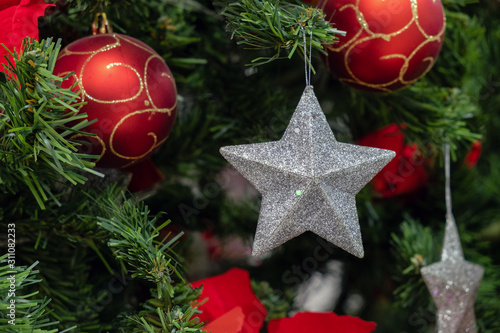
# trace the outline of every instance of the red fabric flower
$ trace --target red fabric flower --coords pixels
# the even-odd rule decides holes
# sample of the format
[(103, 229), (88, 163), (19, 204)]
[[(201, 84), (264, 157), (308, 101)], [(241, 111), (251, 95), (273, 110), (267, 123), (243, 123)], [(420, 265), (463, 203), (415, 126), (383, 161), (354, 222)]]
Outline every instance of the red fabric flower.
[(424, 160), (421, 153), (418, 150), (416, 144), (407, 145), (404, 141), (404, 135), (396, 124), (391, 124), (364, 137), (358, 142), (360, 145), (372, 147), (392, 150), (396, 152), (396, 157), (390, 162), (372, 179), (372, 183), (374, 190), (385, 197), (389, 197), (410, 192), (417, 189), (423, 185), (428, 177), (427, 173), (424, 168)]
[(209, 324), (205, 325), (203, 329), (209, 332), (216, 333), (234, 333), (241, 332), (243, 327), (244, 321), (245, 316), (241, 307), (235, 307), (230, 311), (210, 322)]
[[(0, 0), (0, 44), (5, 44), (10, 50), (19, 52), (21, 48), (22, 40), (27, 37), (38, 39), (38, 17), (43, 16), (45, 8), (55, 5), (47, 4), (42, 0)], [(9, 55), (3, 46), (0, 46), (0, 71), (5, 70), (2, 64), (7, 63), (3, 55)]]
[(482, 144), (480, 140), (476, 140), (478, 141), (473, 142), (470, 150), (466, 156), (464, 160), (465, 163), (468, 168), (473, 168), (477, 163), (481, 155), (482, 149)]
[[(198, 316), (202, 322), (208, 323), (207, 327), (214, 325), (217, 318), (221, 318), (218, 322), (217, 327), (237, 327), (242, 315), (243, 317), (243, 324), (239, 329), (228, 333), (258, 333), (260, 330), (267, 315), (266, 309), (253, 293), (248, 272), (240, 269), (231, 269), (226, 273), (199, 281), (192, 284), (195, 288), (203, 285), (203, 290), (198, 301), (200, 301), (208, 297), (208, 301), (201, 305), (199, 309), (203, 312)], [(226, 315), (224, 321), (221, 317), (233, 310), (233, 316)], [(233, 309), (240, 307), (242, 312)], [(225, 321), (233, 321), (229, 324)], [(215, 329), (213, 332), (218, 333)]]
[(292, 317), (273, 320), (268, 324), (268, 333), (310, 333), (314, 332), (335, 333), (369, 333), (375, 330), (377, 323), (364, 321), (359, 318), (348, 316), (339, 316), (332, 312), (325, 313), (309, 312), (304, 312), (302, 313), (298, 313)]

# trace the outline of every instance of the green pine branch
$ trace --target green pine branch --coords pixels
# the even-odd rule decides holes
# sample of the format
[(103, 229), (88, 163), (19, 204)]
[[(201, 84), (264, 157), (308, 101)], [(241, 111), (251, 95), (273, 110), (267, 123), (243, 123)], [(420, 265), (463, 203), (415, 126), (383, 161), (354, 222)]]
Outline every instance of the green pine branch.
[(174, 253), (171, 248), (183, 234), (181, 233), (173, 237), (165, 243), (156, 239), (160, 235), (160, 231), (171, 222), (167, 221), (158, 226), (157, 223), (161, 213), (150, 219), (149, 214), (149, 209), (143, 202), (136, 204), (131, 200), (126, 200), (121, 204), (111, 201), (107, 202), (112, 218), (98, 217), (98, 225), (108, 231), (111, 236), (108, 244), (117, 259), (127, 263), (132, 277), (137, 277), (158, 284), (158, 298), (162, 298), (164, 292), (171, 297), (173, 293), (172, 281), (175, 276), (182, 281), (183, 279), (178, 269), (179, 264)]
[[(57, 321), (59, 329), (67, 329), (68, 325), (76, 325), (83, 331), (100, 331), (111, 328), (110, 321), (102, 316), (102, 296), (96, 283), (113, 277), (107, 274), (100, 277), (92, 277), (90, 270), (99, 261), (110, 271), (122, 270), (122, 274), (156, 284), (156, 288), (151, 288), (151, 297), (137, 314), (124, 313), (126, 307), (117, 307), (106, 311), (106, 315), (112, 319), (121, 311), (127, 319), (122, 323), (125, 327), (137, 329), (138, 322), (146, 321), (149, 326), (160, 327), (167, 325), (172, 329), (177, 326), (186, 328), (188, 332), (197, 332), (202, 323), (192, 317), (196, 310), (193, 305), (202, 289), (194, 289), (184, 281), (180, 272), (180, 258), (171, 250), (182, 234), (159, 240), (161, 230), (170, 222), (157, 224), (160, 215), (150, 218), (147, 206), (125, 198), (119, 187), (111, 185), (104, 190), (98, 185), (91, 187), (75, 187), (56, 195), (62, 204), (59, 208), (54, 201), (50, 202), (43, 211), (38, 205), (19, 199), (0, 209), (0, 214), (8, 220), (15, 220), (17, 233), (23, 236), (23, 246), (17, 249), (17, 256), (27, 262), (32, 262), (35, 258), (43, 263), (39, 292), (52, 300), (50, 318)], [(110, 250), (121, 263), (112, 262)], [(184, 316), (171, 316), (181, 310)], [(62, 258), (55, 253), (65, 253)], [(110, 181), (118, 181), (112, 175)]]
[(358, 123), (362, 126), (369, 126), (371, 131), (375, 130), (372, 123), (377, 123), (381, 126), (393, 123), (404, 125), (403, 130), (406, 142), (412, 143), (416, 142), (424, 154), (428, 156), (435, 154), (445, 142), (450, 144), (450, 150), (454, 161), (456, 160), (457, 152), (469, 149), (470, 143), (483, 137), (479, 132), (478, 119), (481, 115), (481, 109), (475, 99), (462, 89), (457, 87), (443, 87), (430, 83), (427, 79), (423, 79), (402, 90), (381, 97), (377, 94), (370, 94), (359, 92), (351, 92), (355, 98), (350, 99), (350, 107), (360, 111), (349, 115), (352, 121)]
[[(70, 9), (70, 13), (75, 11), (79, 12), (84, 15), (90, 17), (98, 12), (102, 12), (104, 8), (107, 8), (112, 2), (112, 0), (66, 0), (65, 5)], [(48, 4), (49, 3), (59, 4), (57, 0), (47, 0)]]
[[(32, 265), (35, 261), (39, 261), (41, 283), (32, 289), (42, 296), (52, 300), (48, 306), (50, 319), (58, 323), (56, 326), (61, 330), (66, 330), (76, 326), (83, 332), (93, 332), (104, 331), (111, 328), (111, 319), (102, 316), (103, 304), (107, 304), (109, 295), (108, 282), (115, 277), (105, 273), (95, 275), (96, 266), (103, 267), (102, 271), (106, 273), (105, 266), (110, 259), (110, 254), (106, 253), (107, 247), (102, 245), (109, 237), (109, 233), (97, 226), (96, 215), (103, 215), (108, 212), (100, 205), (95, 203), (107, 200), (115, 200), (121, 189), (115, 185), (105, 189), (100, 186), (89, 188), (85, 185), (72, 187), (55, 194), (61, 204), (59, 207), (54, 200), (46, 203), (46, 209), (41, 209), (39, 205), (31, 199), (29, 193), (8, 200), (5, 196), (0, 197), (2, 204), (0, 211), (0, 228), (5, 231), (9, 221), (15, 221), (17, 239), (16, 256), (20, 262)], [(106, 315), (113, 317), (126, 308), (109, 307)], [(123, 294), (113, 294), (113, 298), (123, 297)], [(100, 185), (108, 183), (107, 177)]]
[(195, 313), (196, 309), (189, 306), (188, 304), (183, 307), (175, 306), (169, 311), (161, 310), (160, 308), (156, 308), (156, 317), (154, 320), (150, 315), (147, 320), (145, 317), (135, 316), (130, 318), (128, 323), (132, 325), (131, 331), (122, 331), (124, 332), (141, 333), (145, 332), (149, 333), (164, 332), (185, 332), (198, 333), (207, 332), (200, 329), (202, 324), (196, 322), (196, 319), (192, 319), (192, 317)]
[(57, 327), (61, 330), (71, 330), (76, 327), (83, 332), (102, 332), (113, 327), (100, 316), (108, 298), (101, 300), (102, 297), (110, 297), (108, 290), (97, 284), (102, 279), (107, 282), (111, 279), (107, 276), (97, 278), (92, 276), (91, 271), (99, 259), (88, 246), (80, 244), (71, 244), (59, 237), (52, 237), (45, 245), (43, 249), (35, 249), (26, 244), (19, 255), (27, 262), (37, 258), (40, 262), (40, 273), (41, 283), (37, 289), (41, 295), (53, 300), (47, 307), (51, 309), (50, 318), (58, 323)]
[[(322, 10), (310, 6), (294, 4), (277, 0), (268, 1), (256, 0), (244, 0), (240, 1), (230, 0), (216, 1), (213, 3), (222, 8), (221, 13), (228, 21), (227, 29), (238, 39), (238, 44), (243, 45), (250, 49), (259, 50), (274, 50), (275, 54), (270, 57), (259, 57), (253, 60), (251, 65), (261, 65), (272, 61), (281, 58), (281, 52), (285, 51), (290, 59), (297, 49), (306, 55), (310, 43), (313, 49), (325, 54), (324, 45), (334, 44), (338, 39), (337, 35), (345, 36), (345, 32), (331, 27)], [(307, 39), (306, 45), (304, 45), (304, 34)]]
[(426, 287), (421, 277), (420, 270), (423, 267), (438, 260), (439, 256), (431, 229), (410, 218), (409, 218), (400, 225), (401, 235), (395, 234), (391, 234), (392, 255), (396, 259), (394, 269), (395, 273), (394, 278), (398, 285), (394, 292), (396, 299), (395, 306), (401, 308), (416, 307), (420, 306), (425, 307), (429, 304), (429, 295)]
[(479, 116), (481, 112), (479, 105), (466, 93), (460, 88), (448, 88), (428, 85), (423, 80), (402, 91), (387, 98), (386, 102), (391, 108), (391, 112), (387, 116), (397, 123), (404, 123), (407, 127), (405, 133), (409, 142), (418, 141), (422, 147), (428, 144), (438, 148), (445, 143), (449, 143), (453, 160), (456, 160), (456, 152), (461, 145), (466, 146), (472, 142), (482, 138), (481, 134), (474, 132), (475, 117)]
[(95, 164), (89, 160), (97, 157), (78, 153), (79, 142), (71, 137), (76, 134), (86, 134), (81, 130), (90, 123), (86, 119), (86, 114), (78, 114), (78, 93), (73, 92), (71, 88), (61, 88), (62, 82), (70, 76), (59, 78), (52, 73), (60, 46), (60, 41), (53, 43), (51, 39), (39, 41), (25, 39), (22, 54), (9, 52), (14, 60), (14, 64), (10, 60), (5, 69), (8, 77), (5, 83), (1, 82), (0, 115), (0, 188), (5, 192), (15, 194), (26, 188), (30, 190), (40, 207), (45, 208), (45, 202), (50, 199), (58, 202), (52, 192), (56, 183), (82, 184), (88, 179), (81, 173), (86, 172), (97, 174), (92, 168)]
[(287, 317), (291, 309), (291, 304), (293, 301), (293, 296), (292, 292), (288, 291), (284, 293), (278, 290), (273, 289), (268, 282), (264, 281), (259, 282), (251, 280), (252, 289), (256, 296), (261, 302), (267, 310), (267, 315), (266, 320), (280, 319), (281, 318)]
[(9, 254), (5, 254), (0, 259), (0, 294), (5, 295), (0, 302), (0, 332), (7, 332), (53, 333), (58, 332), (62, 333), (67, 331), (60, 331), (54, 327), (59, 323), (49, 318), (50, 311), (48, 306), (51, 300), (46, 298), (41, 298), (37, 291), (31, 292), (33, 285), (37, 285), (42, 281), (35, 276), (40, 272), (34, 268), (38, 265), (38, 261), (28, 267), (24, 266), (16, 266), (10, 264), (10, 258)]
[(201, 289), (194, 289), (185, 282), (180, 272), (179, 258), (172, 249), (182, 235), (182, 232), (170, 238), (170, 234), (164, 235), (164, 239), (158, 239), (160, 233), (170, 222), (169, 220), (160, 224), (158, 220), (161, 214), (150, 218), (148, 207), (141, 202), (137, 204), (129, 199), (120, 204), (113, 202), (107, 202), (110, 218), (98, 217), (98, 225), (108, 231), (111, 237), (108, 244), (115, 257), (126, 265), (125, 271), (133, 278), (137, 278), (154, 283), (157, 287), (151, 289), (151, 298), (144, 305), (144, 310), (135, 315), (127, 316), (127, 325), (134, 327), (134, 332), (156, 332), (160, 330), (167, 332), (202, 332), (198, 329), (203, 324), (192, 317), (197, 310), (192, 305), (199, 296)]
[[(73, 244), (87, 245), (91, 241), (106, 241), (109, 236), (108, 232), (97, 226), (96, 215), (106, 216), (107, 212), (105, 207), (97, 203), (115, 199), (122, 195), (122, 187), (110, 184), (107, 176), (100, 184), (91, 188), (86, 185), (73, 187), (53, 194), (59, 202), (51, 201), (47, 202), (44, 209), (31, 199), (30, 193), (25, 192), (15, 197), (10, 195), (0, 195), (0, 226), (6, 228), (7, 221), (15, 221), (17, 231), (32, 244), (35, 249), (43, 251), (52, 238), (64, 239)], [(102, 187), (103, 183), (110, 186)]]

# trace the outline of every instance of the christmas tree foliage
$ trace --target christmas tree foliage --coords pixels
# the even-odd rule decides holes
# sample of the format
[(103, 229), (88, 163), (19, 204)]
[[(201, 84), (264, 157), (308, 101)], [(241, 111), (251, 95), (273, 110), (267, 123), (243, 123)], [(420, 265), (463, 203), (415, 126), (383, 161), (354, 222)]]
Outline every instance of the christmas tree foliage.
[[(492, 333), (500, 331), (500, 257), (496, 246), (500, 240), (500, 152), (497, 145), (500, 139), (500, 3), (493, 0), (481, 2), (451, 0), (442, 2), (447, 22), (442, 47), (433, 67), (420, 79), (397, 92), (365, 92), (343, 84), (330, 73), (332, 48), (350, 35), (324, 11), (309, 4), (314, 1), (270, 0), (125, 0), (21, 0), (0, 6), (2, 54), (0, 77), (0, 282), (0, 332), (292, 332), (437, 332), (436, 306), (421, 274), (422, 268), (440, 260), (446, 220), (443, 144), (450, 144), (453, 211), (466, 260), (485, 268), (474, 306), (477, 332)], [(337, 141), (394, 150), (397, 157), (355, 196), (365, 256), (357, 258), (312, 233), (304, 233), (257, 259), (250, 256), (262, 197), (219, 153), (219, 147), (281, 140), (304, 89), (308, 66), (313, 67), (312, 85)], [(150, 46), (168, 64), (176, 84), (177, 103), (175, 124), (164, 143), (155, 147), (152, 159), (165, 178), (138, 193), (129, 191), (130, 174), (123, 170), (99, 165), (99, 153), (89, 149), (100, 135), (87, 129), (93, 124), (112, 125), (88, 117), (83, 108), (91, 101), (88, 91), (80, 89), (72, 73), (54, 73), (58, 56), (69, 43), (92, 34), (91, 23), (104, 11), (114, 33), (130, 36)], [(130, 134), (124, 146), (149, 139)], [(98, 72), (86, 85), (106, 80), (105, 73)], [(147, 106), (165, 113), (153, 103), (148, 90)], [(140, 89), (158, 88), (145, 80)], [(458, 311), (452, 313), (452, 320), (460, 321)], [(113, 91), (116, 87), (101, 87), (102, 91)], [(379, 59), (375, 53), (365, 60)]]

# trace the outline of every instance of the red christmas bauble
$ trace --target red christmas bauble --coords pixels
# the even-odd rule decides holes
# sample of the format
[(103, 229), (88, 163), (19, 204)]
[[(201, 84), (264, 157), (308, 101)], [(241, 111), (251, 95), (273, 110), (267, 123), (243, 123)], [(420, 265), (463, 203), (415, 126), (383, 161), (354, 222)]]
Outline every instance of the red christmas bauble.
[(376, 92), (391, 92), (402, 88), (416, 81), (431, 69), (440, 51), (445, 33), (445, 14), (440, 0), (309, 0), (309, 2), (324, 10), (327, 19), (334, 23), (334, 27), (347, 33), (345, 37), (339, 37), (339, 42), (328, 47), (327, 65), (333, 74), (338, 77), (341, 82), (361, 90)]
[(87, 113), (89, 120), (97, 119), (98, 121), (86, 127), (85, 131), (97, 135), (94, 137), (77, 135), (79, 140), (88, 141), (91, 145), (82, 145), (83, 152), (99, 156), (96, 166), (107, 168), (121, 168), (132, 172), (133, 176), (129, 189), (142, 191), (163, 177), (150, 160), (150, 156), (168, 137), (176, 116), (176, 85), (172, 74), (166, 63), (152, 48), (138, 40), (128, 36), (113, 33), (90, 36), (80, 39), (66, 46), (60, 53), (55, 66), (54, 75), (63, 76), (75, 72), (66, 83), (67, 87), (76, 82), (82, 99), (86, 104), (80, 108), (80, 113)]

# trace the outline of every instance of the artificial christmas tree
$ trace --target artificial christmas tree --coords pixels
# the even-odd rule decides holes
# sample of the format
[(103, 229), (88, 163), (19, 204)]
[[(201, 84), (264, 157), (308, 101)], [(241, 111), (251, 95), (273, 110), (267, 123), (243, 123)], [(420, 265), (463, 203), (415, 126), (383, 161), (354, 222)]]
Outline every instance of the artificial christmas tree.
[[(441, 50), (432, 69), (417, 82), (389, 94), (366, 93), (343, 85), (331, 75), (320, 57), (350, 35), (321, 11), (300, 1), (223, 0), (159, 1), (74, 0), (53, 2), (39, 22), (39, 42), (27, 39), (23, 48), (1, 41), (13, 52), (0, 73), (0, 228), (2, 252), (0, 272), (0, 332), (162, 332), (245, 331), (245, 325), (261, 332), (286, 330), (289, 324), (303, 331), (338, 332), (338, 317), (372, 332), (436, 332), (436, 308), (421, 274), (422, 267), (438, 262), (444, 234), (443, 171), (441, 144), (450, 143), (453, 172), (450, 179), (454, 195), (454, 214), (466, 259), (485, 268), (474, 306), (477, 332), (494, 333), (500, 328), (498, 298), (500, 287), (500, 257), (495, 247), (499, 240), (499, 154), (498, 150), (500, 53), (499, 7), (493, 2), (467, 4), (460, 0), (445, 1), (446, 29)], [(397, 147), (413, 146), (425, 163), (425, 187), (385, 198), (369, 185), (358, 191), (355, 204), (366, 257), (358, 259), (308, 231), (255, 259), (250, 255), (260, 207), (260, 195), (219, 153), (220, 147), (278, 141), (282, 137), (304, 88), (304, 57), (315, 73), (310, 80), (328, 124), (339, 143), (355, 143), (389, 124), (398, 124), (403, 140)], [(177, 118), (168, 138), (150, 158), (166, 177), (150, 191), (133, 194), (125, 189), (130, 178), (119, 170), (95, 168), (96, 156), (84, 153), (79, 135), (89, 135), (89, 119), (81, 112), (81, 95), (53, 72), (60, 49), (89, 35), (94, 16), (105, 11), (116, 33), (133, 37), (152, 48), (168, 64), (177, 86)], [(463, 160), (476, 140), (481, 140), (482, 154), (474, 168), (469, 168)], [(400, 163), (390, 169), (405, 180), (418, 177)], [(317, 310), (308, 313), (304, 302), (293, 301), (298, 290), (309, 302), (317, 300)], [(245, 297), (233, 291), (245, 282)], [(9, 1), (18, 6), (29, 1)], [(225, 284), (225, 276), (236, 279)], [(305, 213), (302, 222), (310, 223)], [(138, 144), (148, 143), (134, 137)], [(405, 154), (408, 161), (415, 155)]]

